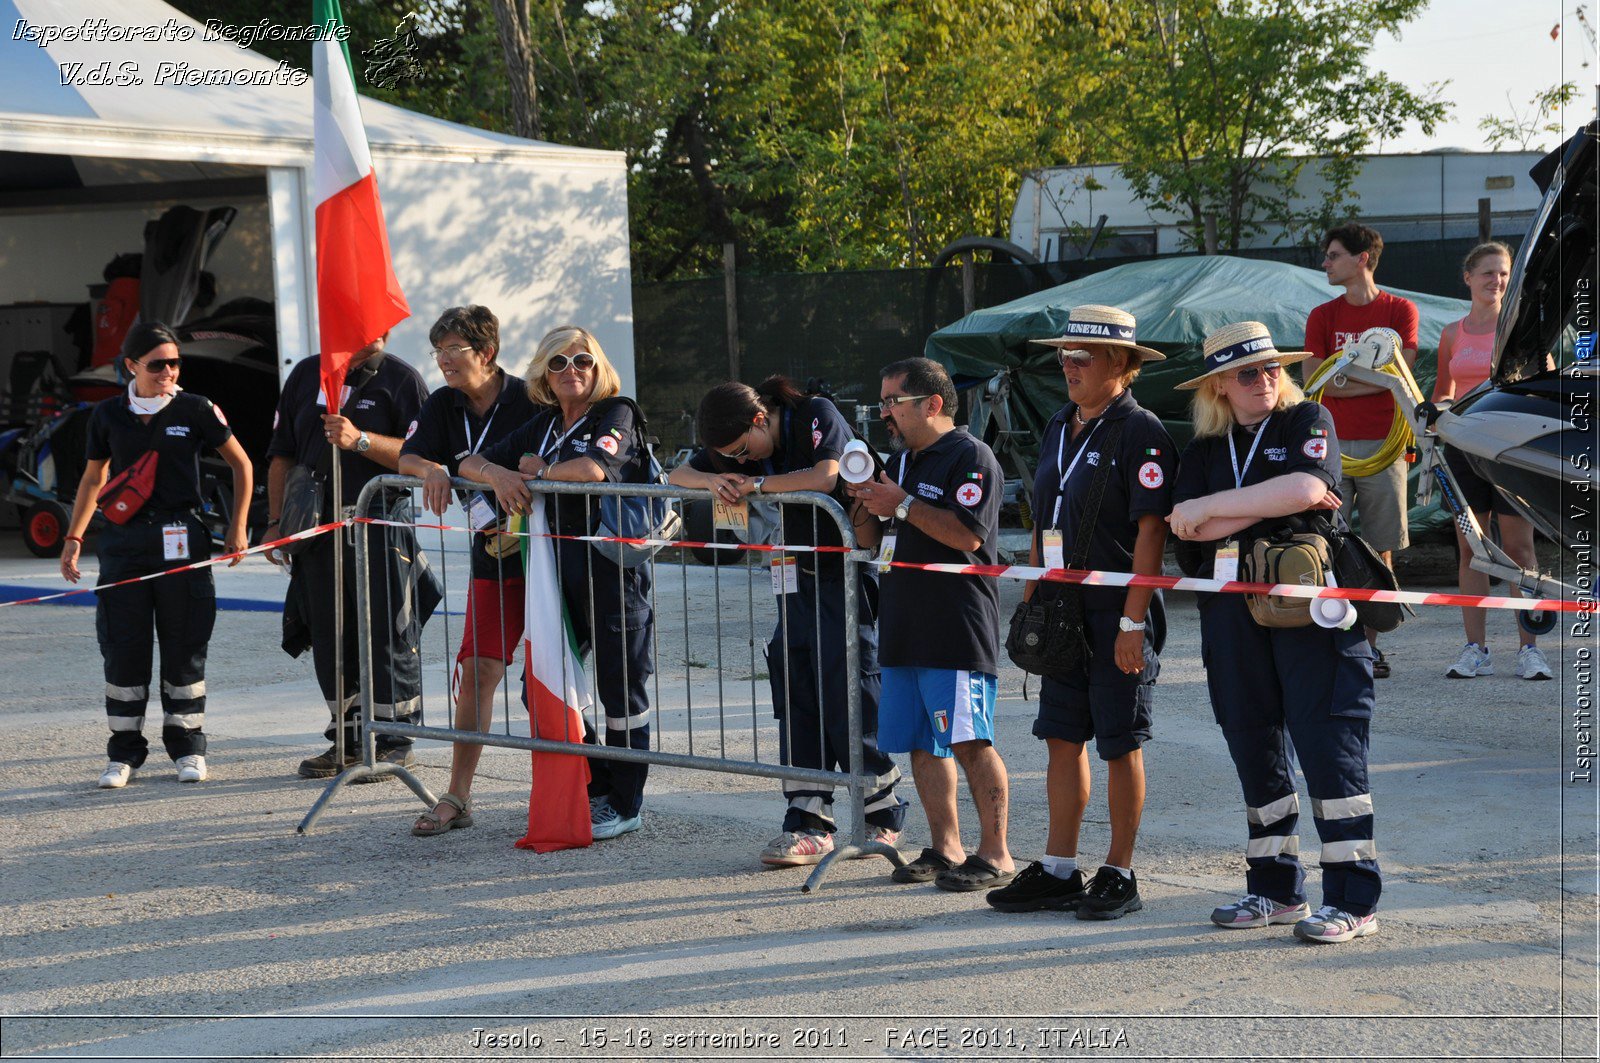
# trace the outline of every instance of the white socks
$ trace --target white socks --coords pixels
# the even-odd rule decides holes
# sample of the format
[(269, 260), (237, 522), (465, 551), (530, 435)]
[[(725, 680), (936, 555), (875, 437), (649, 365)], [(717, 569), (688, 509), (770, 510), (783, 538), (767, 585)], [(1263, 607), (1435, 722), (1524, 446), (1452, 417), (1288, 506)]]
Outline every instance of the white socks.
[(1075, 856), (1062, 857), (1046, 855), (1040, 860), (1044, 869), (1053, 876), (1063, 880), (1071, 877), (1078, 867)]

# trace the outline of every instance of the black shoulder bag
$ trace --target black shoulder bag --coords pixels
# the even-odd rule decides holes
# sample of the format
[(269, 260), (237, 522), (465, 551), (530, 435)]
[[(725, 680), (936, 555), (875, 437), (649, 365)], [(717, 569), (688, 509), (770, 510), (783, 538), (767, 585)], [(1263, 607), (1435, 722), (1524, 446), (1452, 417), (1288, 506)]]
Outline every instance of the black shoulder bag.
[[(1060, 679), (1086, 666), (1093, 654), (1085, 632), (1085, 608), (1080, 584), (1053, 584), (1040, 580), (1031, 599), (1020, 603), (1011, 619), (1005, 650), (1014, 664), (1029, 673)], [(1101, 447), (1101, 453), (1107, 456), (1096, 469), (1090, 494), (1067, 567), (1082, 570), (1087, 563), (1092, 533), (1098, 517), (1125, 419), (1113, 422)]]

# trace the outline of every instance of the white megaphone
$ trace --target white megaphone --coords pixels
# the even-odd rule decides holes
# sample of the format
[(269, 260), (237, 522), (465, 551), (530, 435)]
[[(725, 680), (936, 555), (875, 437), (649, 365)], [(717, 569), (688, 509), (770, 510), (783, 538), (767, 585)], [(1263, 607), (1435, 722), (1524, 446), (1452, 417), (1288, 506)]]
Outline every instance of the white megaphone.
[(874, 457), (866, 442), (859, 439), (853, 439), (844, 447), (839, 459), (839, 475), (847, 482), (853, 484), (865, 483), (873, 479), (875, 468)]
[[(1318, 626), (1331, 629), (1348, 630), (1354, 626), (1357, 616), (1354, 606), (1349, 600), (1332, 598), (1316, 598), (1311, 601), (1310, 609), (1313, 620)], [(1331, 572), (1328, 575), (1328, 586), (1333, 587), (1338, 585)]]

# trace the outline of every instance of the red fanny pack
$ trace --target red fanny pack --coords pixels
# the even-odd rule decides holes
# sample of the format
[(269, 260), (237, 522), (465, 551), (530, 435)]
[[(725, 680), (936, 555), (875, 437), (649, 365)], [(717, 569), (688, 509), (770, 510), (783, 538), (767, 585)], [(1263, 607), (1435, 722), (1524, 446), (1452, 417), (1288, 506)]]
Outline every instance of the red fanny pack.
[(153, 493), (156, 474), (158, 453), (152, 450), (145, 453), (105, 485), (99, 493), (97, 501), (106, 519), (118, 525), (125, 524), (135, 516)]

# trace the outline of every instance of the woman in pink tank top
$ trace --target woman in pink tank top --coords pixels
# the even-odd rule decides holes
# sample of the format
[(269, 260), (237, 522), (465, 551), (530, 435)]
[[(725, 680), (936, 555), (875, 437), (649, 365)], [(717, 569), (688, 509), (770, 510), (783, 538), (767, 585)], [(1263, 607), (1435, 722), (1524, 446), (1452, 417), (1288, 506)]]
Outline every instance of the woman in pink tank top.
[[(1441, 332), (1433, 402), (1448, 404), (1484, 382), (1490, 374), (1496, 326), (1511, 270), (1511, 251), (1505, 244), (1490, 242), (1477, 245), (1464, 260), (1463, 277), (1472, 297), (1470, 313)], [(1498, 526), (1500, 545), (1522, 568), (1537, 569), (1532, 527), (1527, 520), (1514, 513), (1489, 484), (1475, 473), (1461, 455), (1446, 448), (1445, 457), (1461, 489), (1464, 503), (1471, 508), (1487, 532), (1491, 513)], [(1456, 662), (1446, 671), (1449, 678), (1470, 678), (1494, 674), (1487, 643), (1485, 609), (1462, 608), (1467, 642)], [(1516, 658), (1516, 674), (1523, 679), (1552, 679), (1552, 672), (1533, 636), (1518, 626), (1521, 644)], [(1463, 594), (1487, 595), (1491, 586), (1487, 575), (1470, 568), (1471, 551), (1458, 527), (1458, 580)], [(1519, 596), (1517, 587), (1509, 586), (1506, 593)]]

